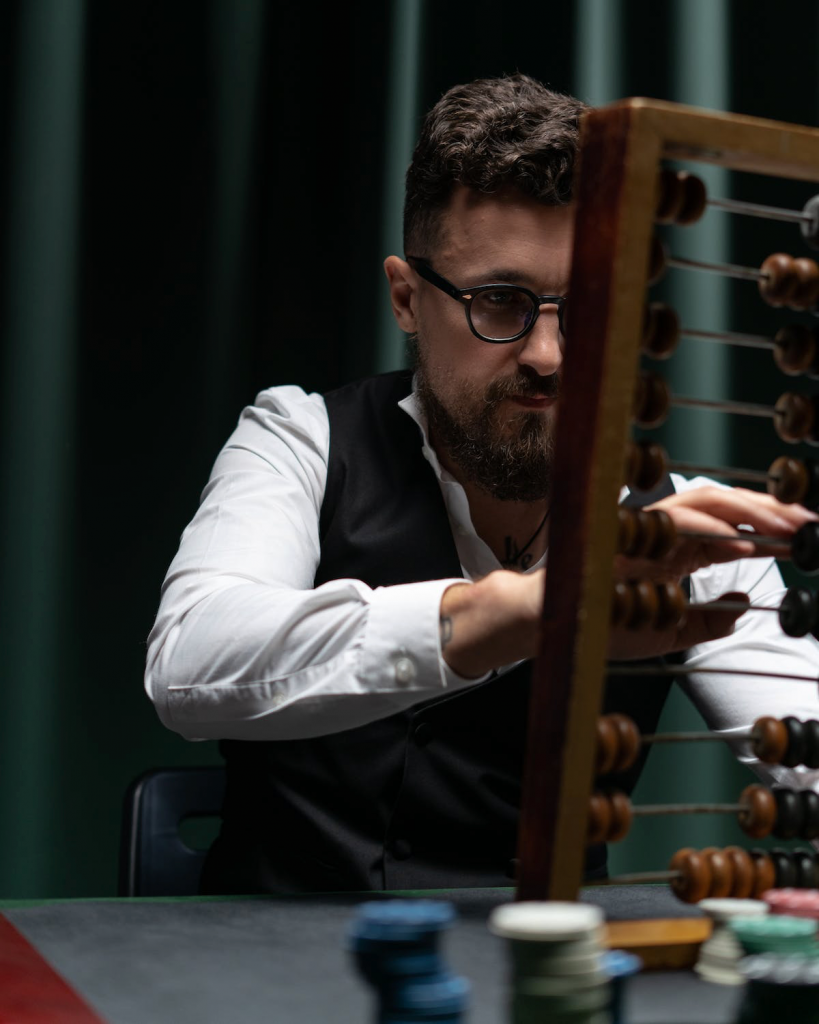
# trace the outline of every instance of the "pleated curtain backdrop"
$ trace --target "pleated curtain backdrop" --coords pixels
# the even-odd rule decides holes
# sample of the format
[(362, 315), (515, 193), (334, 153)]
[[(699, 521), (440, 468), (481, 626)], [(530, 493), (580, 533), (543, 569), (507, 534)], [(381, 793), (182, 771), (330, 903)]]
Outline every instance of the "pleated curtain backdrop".
[[(242, 408), (263, 387), (287, 382), (318, 391), (404, 361), (403, 338), (392, 324), (380, 265), (384, 254), (401, 251), (402, 179), (422, 113), (454, 82), (520, 70), (596, 104), (638, 94), (815, 125), (817, 8), (811, 0), (793, 0), (775, 13), (761, 0), (569, 0), (501, 6), (488, 0), (309, 6), (251, 0), (169, 4), (153, 0), (114, 4), (101, 0), (12, 0), (0, 7), (0, 133), (7, 158), (0, 167), (2, 378), (0, 622), (0, 897), (111, 895), (115, 889), (120, 803), (128, 781), (149, 766), (216, 762), (215, 744), (188, 744), (161, 728), (141, 690), (146, 638), (158, 603), (160, 583), (213, 462)], [(734, 287), (694, 280), (666, 286), (689, 326), (753, 324), (746, 300)], [(642, 789), (653, 798), (658, 775), (682, 795), (732, 792), (742, 776), (724, 750), (697, 757), (697, 773), (655, 755)], [(672, 387), (688, 394), (732, 384), (738, 372), (734, 355), (692, 343), (672, 363)], [(715, 826), (685, 824), (636, 831), (614, 862), (626, 866), (657, 864), (673, 847), (714, 841)], [(674, 244), (731, 259), (750, 247), (760, 259), (759, 228), (712, 217)], [(739, 459), (757, 437), (683, 419), (670, 422), (691, 459)], [(769, 386), (767, 364), (741, 371), (761, 394)], [(715, 169), (706, 175), (715, 194), (732, 188), (731, 176)], [(693, 712), (675, 698), (668, 719), (690, 723)], [(801, 205), (805, 195), (781, 185), (776, 198)]]

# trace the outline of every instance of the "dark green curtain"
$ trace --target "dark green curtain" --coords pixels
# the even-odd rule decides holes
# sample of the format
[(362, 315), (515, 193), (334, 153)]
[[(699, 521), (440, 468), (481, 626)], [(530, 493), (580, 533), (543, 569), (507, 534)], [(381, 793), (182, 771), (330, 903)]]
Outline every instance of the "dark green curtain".
[[(276, 5), (260, 0), (164, 3), (157, 0), (11, 0), (0, 6), (0, 131), (6, 159), (0, 163), (2, 378), (0, 622), (0, 895), (6, 897), (114, 894), (121, 797), (129, 781), (148, 766), (213, 762), (213, 744), (188, 744), (159, 727), (141, 686), (146, 637), (156, 609), (160, 583), (217, 452), (243, 407), (262, 387), (291, 381), (319, 391), (402, 360), (402, 341), (389, 322), (379, 264), (388, 250), (400, 250), (401, 176), (423, 111), (456, 81), (519, 70), (597, 103), (636, 93), (814, 125), (817, 111), (816, 4), (793, 0), (774, 18), (763, 0), (564, 0), (558, 3), (426, 3), (410, 0), (362, 5)], [(748, 310), (740, 289), (676, 294), (690, 312), (765, 331), (773, 321)], [(732, 259), (747, 251), (752, 263), (783, 244), (777, 227), (737, 222), (714, 229), (713, 243)], [(718, 376), (731, 384), (737, 372), (731, 356), (690, 347), (673, 371), (687, 389)], [(761, 443), (757, 434), (712, 429), (697, 443), (740, 460)], [(745, 197), (802, 205), (805, 189), (745, 179)], [(636, 833), (625, 862), (638, 863), (669, 838)], [(760, 402), (773, 386), (766, 361), (742, 372)], [(703, 769), (703, 786), (735, 772), (726, 755)], [(717, 176), (711, 189), (736, 185)]]

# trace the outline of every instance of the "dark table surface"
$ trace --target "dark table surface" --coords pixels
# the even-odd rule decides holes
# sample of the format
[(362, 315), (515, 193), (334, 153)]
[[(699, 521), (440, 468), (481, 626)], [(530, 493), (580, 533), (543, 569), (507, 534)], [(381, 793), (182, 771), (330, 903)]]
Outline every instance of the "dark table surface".
[[(353, 970), (343, 944), (346, 927), (361, 896), (347, 894), (278, 898), (154, 900), (79, 900), (31, 905), (9, 902), (0, 905), (3, 914), (102, 1017), (112, 1024), (363, 1024), (372, 1020), (372, 997)], [(506, 951), (504, 942), (487, 931), (486, 920), (491, 908), (512, 898), (512, 890), (459, 890), (424, 895), (451, 899), (457, 905), (458, 921), (443, 941), (443, 953), (451, 969), (471, 980), (473, 995), (468, 1024), (502, 1024), (507, 1021), (505, 984)], [(630, 982), (626, 1013), (627, 1024), (727, 1024), (733, 1020), (741, 990), (704, 983), (690, 972), (658, 973), (640, 975)], [(594, 888), (583, 897), (604, 907), (609, 919), (681, 916), (699, 912), (683, 906), (663, 887)]]

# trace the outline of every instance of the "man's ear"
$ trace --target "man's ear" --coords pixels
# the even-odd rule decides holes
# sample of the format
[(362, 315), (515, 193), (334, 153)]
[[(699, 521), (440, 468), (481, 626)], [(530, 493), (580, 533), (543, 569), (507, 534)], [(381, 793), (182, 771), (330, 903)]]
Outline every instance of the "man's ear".
[(416, 317), (417, 301), (417, 276), (408, 263), (395, 255), (391, 255), (384, 260), (384, 269), (388, 282), (390, 293), (392, 311), (398, 324), (402, 331), (412, 334), (417, 333), (417, 321)]

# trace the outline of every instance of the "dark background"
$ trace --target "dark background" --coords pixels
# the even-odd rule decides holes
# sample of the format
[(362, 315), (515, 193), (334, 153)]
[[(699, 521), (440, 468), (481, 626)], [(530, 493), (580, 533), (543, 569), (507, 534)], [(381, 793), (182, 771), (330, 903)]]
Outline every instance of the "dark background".
[[(817, 116), (817, 4), (809, 0), (772, 7), (761, 0), (622, 0), (501, 5), (487, 1), (276, 5), (259, 0), (190, 3), (161, 0), (10, 0), (0, 6), (0, 139), (7, 157), (0, 164), (2, 378), (0, 662), (0, 897), (114, 894), (121, 795), (130, 779), (151, 765), (213, 762), (215, 745), (187, 743), (162, 729), (141, 689), (145, 649), (164, 574), (221, 444), (256, 391), (281, 382), (321, 391), (401, 359), (395, 333), (386, 329), (380, 261), (399, 246), (395, 198), (420, 114), (455, 82), (520, 70), (594, 102), (641, 94), (813, 125)], [(727, 233), (728, 256), (758, 263), (769, 250), (799, 246), (778, 226), (735, 220)], [(768, 357), (739, 366), (726, 354), (724, 372), (763, 402), (775, 385)], [(742, 290), (730, 288), (727, 302), (739, 329), (769, 331), (775, 320)], [(744, 179), (743, 196), (801, 206), (810, 193), (805, 187)], [(605, 96), (589, 83), (597, 68), (587, 57), (596, 39), (611, 65)], [(760, 441), (744, 428), (728, 436), (734, 459), (750, 458)], [(724, 26), (716, 57), (708, 21), (716, 11)], [(698, 348), (680, 358), (697, 375)], [(734, 771), (720, 762), (704, 775)]]

